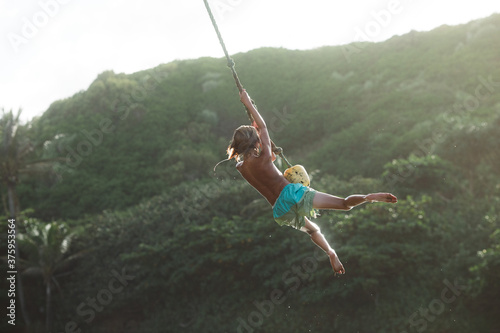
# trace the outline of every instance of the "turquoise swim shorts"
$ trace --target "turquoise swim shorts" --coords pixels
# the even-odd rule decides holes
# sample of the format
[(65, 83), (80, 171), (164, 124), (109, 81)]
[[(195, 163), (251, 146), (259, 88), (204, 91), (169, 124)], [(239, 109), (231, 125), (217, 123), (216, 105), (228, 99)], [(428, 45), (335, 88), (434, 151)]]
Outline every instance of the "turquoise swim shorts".
[(316, 193), (316, 191), (299, 183), (290, 183), (284, 187), (273, 207), (273, 216), (275, 220), (280, 226), (287, 225), (300, 230), (305, 224), (305, 217), (315, 218), (318, 212), (313, 207), (313, 199)]

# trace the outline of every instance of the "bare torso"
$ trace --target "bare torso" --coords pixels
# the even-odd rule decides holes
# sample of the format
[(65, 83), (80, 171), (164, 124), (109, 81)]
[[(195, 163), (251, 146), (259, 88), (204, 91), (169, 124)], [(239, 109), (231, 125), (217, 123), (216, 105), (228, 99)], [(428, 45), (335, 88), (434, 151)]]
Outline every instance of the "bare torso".
[(280, 171), (274, 164), (270, 156), (257, 156), (253, 153), (247, 155), (244, 161), (240, 162), (236, 165), (237, 169), (249, 184), (253, 186), (261, 195), (263, 195), (273, 207), (282, 190), (289, 183)]

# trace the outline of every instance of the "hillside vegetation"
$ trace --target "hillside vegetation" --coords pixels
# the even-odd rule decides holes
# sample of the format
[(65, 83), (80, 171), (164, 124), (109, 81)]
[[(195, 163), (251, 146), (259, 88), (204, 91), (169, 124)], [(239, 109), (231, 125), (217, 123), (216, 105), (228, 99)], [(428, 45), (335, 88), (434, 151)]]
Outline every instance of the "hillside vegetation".
[[(348, 274), (334, 278), (329, 261), (304, 234), (275, 224), (269, 204), (238, 175), (232, 161), (221, 164), (214, 175), (213, 166), (225, 157), (225, 150), (235, 127), (248, 122), (225, 59), (206, 58), (176, 61), (129, 75), (105, 71), (86, 90), (52, 104), (44, 114), (24, 127), (23, 135), (36, 145), (31, 160), (54, 160), (53, 172), (22, 178), (16, 189), (24, 220), (65, 223), (78, 233), (71, 246), (73, 253), (88, 249), (89, 253), (66, 268), (53, 291), (54, 332), (63, 332), (69, 323), (83, 332), (310, 332), (322, 333), (383, 332), (499, 332), (500, 255), (500, 15), (457, 26), (443, 26), (430, 32), (414, 32), (379, 43), (357, 43), (305, 51), (264, 48), (233, 56), (239, 76), (267, 122), (272, 137), (293, 164), (303, 164), (312, 176), (312, 187), (340, 196), (388, 190), (400, 198), (396, 205), (368, 204), (347, 212), (323, 212), (317, 222), (336, 249)], [(43, 280), (27, 274), (24, 278), (32, 333), (45, 319), (46, 298)], [(105, 292), (118, 273), (123, 283), (119, 292)]]

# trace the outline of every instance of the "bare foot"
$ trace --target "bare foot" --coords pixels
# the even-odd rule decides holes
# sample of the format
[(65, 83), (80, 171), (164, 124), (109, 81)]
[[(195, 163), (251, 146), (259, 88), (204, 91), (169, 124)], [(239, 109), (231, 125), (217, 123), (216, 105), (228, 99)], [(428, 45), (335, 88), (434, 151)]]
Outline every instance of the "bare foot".
[(333, 269), (336, 275), (337, 274), (345, 274), (345, 270), (343, 266), (335, 252), (332, 252), (328, 254)]

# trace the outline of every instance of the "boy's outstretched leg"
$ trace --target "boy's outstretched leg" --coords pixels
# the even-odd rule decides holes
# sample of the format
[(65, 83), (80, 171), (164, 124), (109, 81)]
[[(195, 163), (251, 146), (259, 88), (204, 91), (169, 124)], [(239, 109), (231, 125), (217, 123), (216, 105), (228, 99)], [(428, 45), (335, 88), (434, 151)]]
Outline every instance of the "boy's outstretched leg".
[(398, 199), (390, 193), (373, 193), (365, 195), (359, 194), (351, 195), (346, 198), (338, 197), (327, 193), (317, 192), (314, 197), (313, 202), (313, 208), (318, 209), (350, 210), (354, 207), (366, 202), (375, 202), (396, 203)]
[(314, 223), (305, 218), (306, 223), (302, 230), (302, 231), (307, 232), (310, 236), (312, 241), (324, 251), (329, 256), (332, 267), (335, 273), (344, 274), (345, 270), (336, 253), (331, 247), (328, 243), (324, 236), (321, 232), (318, 226)]

